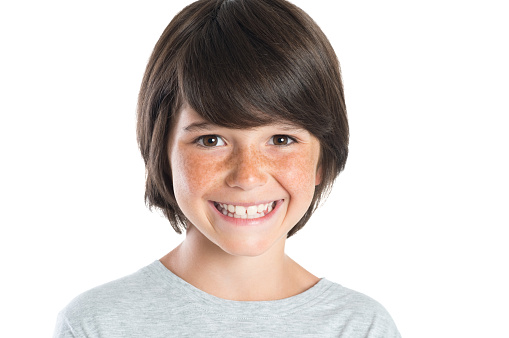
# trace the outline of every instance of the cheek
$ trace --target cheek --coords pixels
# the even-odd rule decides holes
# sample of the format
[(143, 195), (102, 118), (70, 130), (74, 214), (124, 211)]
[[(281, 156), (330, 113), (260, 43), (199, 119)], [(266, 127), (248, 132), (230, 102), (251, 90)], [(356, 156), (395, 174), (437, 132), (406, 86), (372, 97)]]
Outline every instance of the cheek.
[(224, 169), (222, 164), (195, 153), (187, 151), (188, 152), (178, 152), (173, 156), (171, 158), (171, 165), (174, 189), (176, 195), (181, 193), (192, 194), (200, 191), (215, 185), (219, 185), (217, 178)]
[(277, 172), (277, 178), (291, 194), (295, 195), (297, 194), (301, 197), (312, 197), (314, 193), (316, 172), (316, 168), (318, 159), (311, 154), (308, 156), (302, 156), (302, 154), (291, 154), (279, 160), (275, 168), (275, 172)]

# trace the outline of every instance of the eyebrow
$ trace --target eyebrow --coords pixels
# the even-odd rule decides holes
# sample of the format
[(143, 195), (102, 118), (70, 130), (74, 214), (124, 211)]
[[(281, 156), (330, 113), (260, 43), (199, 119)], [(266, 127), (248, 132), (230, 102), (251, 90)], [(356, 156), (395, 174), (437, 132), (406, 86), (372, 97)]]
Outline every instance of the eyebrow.
[(212, 128), (213, 127), (218, 127), (217, 125), (207, 122), (194, 122), (196, 123), (192, 123), (183, 129), (184, 131), (189, 132), (199, 131), (204, 130), (208, 130)]
[[(208, 122), (194, 122), (187, 126), (182, 129), (186, 132), (191, 132), (209, 130), (213, 128), (219, 128), (222, 126)], [(305, 129), (297, 125), (290, 123), (279, 122), (272, 125), (282, 130), (287, 131), (300, 132), (305, 131)], [(263, 124), (262, 126), (259, 127), (263, 127)]]
[(274, 126), (285, 131), (301, 132), (307, 130), (295, 124), (290, 123), (278, 122), (279, 123), (275, 123)]

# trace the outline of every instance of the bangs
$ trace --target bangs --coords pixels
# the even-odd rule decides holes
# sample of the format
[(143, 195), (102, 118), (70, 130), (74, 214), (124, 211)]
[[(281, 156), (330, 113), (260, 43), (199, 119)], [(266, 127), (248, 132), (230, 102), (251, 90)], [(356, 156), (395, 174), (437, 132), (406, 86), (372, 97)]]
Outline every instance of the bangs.
[(322, 82), (318, 75), (324, 73), (322, 68), (327, 67), (318, 62), (323, 59), (317, 51), (324, 48), (313, 46), (309, 38), (309, 31), (306, 27), (306, 22), (276, 7), (267, 5), (263, 0), (251, 1), (224, 1), (199, 24), (198, 33), (191, 36), (182, 50), (181, 61), (177, 67), (178, 81), (182, 98), (205, 119), (215, 124), (231, 128), (250, 128), (285, 120), (289, 121), (311, 131), (315, 131), (317, 122), (321, 125), (321, 131), (327, 123), (327, 117), (319, 113), (322, 109), (320, 99), (327, 95), (319, 89), (330, 85)]

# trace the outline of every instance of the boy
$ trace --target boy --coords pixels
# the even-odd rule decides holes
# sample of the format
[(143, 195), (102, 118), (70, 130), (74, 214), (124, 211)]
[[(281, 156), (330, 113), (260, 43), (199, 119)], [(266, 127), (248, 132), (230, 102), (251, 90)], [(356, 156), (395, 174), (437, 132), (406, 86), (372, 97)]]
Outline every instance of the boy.
[(145, 197), (149, 205), (161, 209), (177, 232), (186, 232), (185, 240), (164, 257), (134, 274), (91, 290), (76, 298), (60, 313), (55, 336), (60, 337), (160, 337), (177, 336), (232, 337), (301, 336), (332, 337), (399, 337), (398, 331), (386, 310), (370, 298), (312, 274), (284, 254), (285, 240), (304, 226), (345, 165), (348, 151), (348, 127), (338, 60), (330, 44), (319, 28), (302, 10), (283, 0), (200, 0), (187, 7), (172, 20), (157, 43), (149, 60), (139, 95), (137, 137), (147, 172)]

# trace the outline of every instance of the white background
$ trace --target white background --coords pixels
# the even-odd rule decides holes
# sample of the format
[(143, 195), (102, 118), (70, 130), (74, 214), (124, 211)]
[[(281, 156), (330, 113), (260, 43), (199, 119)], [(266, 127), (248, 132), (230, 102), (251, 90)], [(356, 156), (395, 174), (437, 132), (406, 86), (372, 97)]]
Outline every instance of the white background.
[[(324, 277), (376, 298), (389, 310), (404, 337), (509, 337), (508, 248), (509, 205), (508, 120), (509, 109), (508, 20), (502, 1), (354, 1), (294, 0), (326, 31), (341, 61), (351, 130), (350, 158), (329, 199), (302, 231), (288, 241), (287, 253), (317, 276)], [(0, 8), (1, 59), (0, 68), (0, 125), (1, 169), (0, 182), (1, 337), (51, 337), (58, 311), (76, 295), (92, 287), (130, 273), (163, 256), (182, 240), (158, 213), (150, 213), (144, 206), (144, 166), (135, 139), (135, 114), (137, 93), (148, 57), (159, 36), (174, 15), (190, 1), (5, 1)]]

